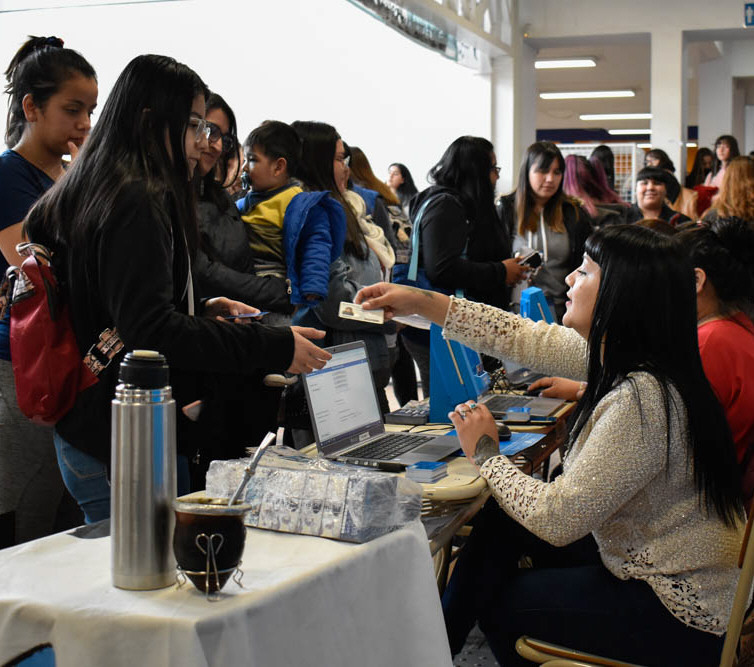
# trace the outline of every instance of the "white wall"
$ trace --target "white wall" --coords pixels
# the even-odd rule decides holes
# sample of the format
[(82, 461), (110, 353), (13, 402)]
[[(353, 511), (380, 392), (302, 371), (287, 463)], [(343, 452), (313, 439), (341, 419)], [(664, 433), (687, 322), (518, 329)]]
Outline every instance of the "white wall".
[[(158, 53), (172, 56), (194, 68), (211, 88), (223, 95), (237, 114), (241, 139), (264, 119), (325, 121), (334, 124), (345, 140), (365, 150), (378, 177), (385, 178), (389, 162), (406, 162), (420, 190), (425, 183), (425, 175), (451, 141), (461, 134), (490, 135), (490, 87), (487, 79), (412, 42), (345, 0), (185, 0), (176, 2), (0, 13), (0, 63), (3, 69), (28, 34), (61, 36), (68, 47), (79, 50), (98, 71), (101, 105), (121, 70), (134, 56), (145, 53)], [(4, 132), (5, 114), (0, 120)]]
[(752, 131), (745, 124), (745, 92), (734, 87), (734, 79), (754, 77), (754, 42), (737, 40), (722, 43), (722, 55), (714, 60), (699, 64), (699, 145), (713, 146), (716, 137), (722, 134), (733, 134), (738, 140), (741, 148), (746, 134)]

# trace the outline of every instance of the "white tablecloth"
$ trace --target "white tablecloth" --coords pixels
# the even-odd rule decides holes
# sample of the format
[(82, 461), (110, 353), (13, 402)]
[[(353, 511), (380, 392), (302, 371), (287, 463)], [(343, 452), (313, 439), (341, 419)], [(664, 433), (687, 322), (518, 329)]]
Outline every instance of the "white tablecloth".
[(53, 646), (58, 667), (150, 667), (154, 665), (292, 667), (439, 667), (451, 663), (425, 530), (418, 522), (362, 546), (316, 538), (249, 529), (242, 563), (244, 589), (229, 580), (218, 602), (210, 602), (190, 584), (149, 592), (123, 591), (110, 585), (110, 538), (84, 539), (63, 533), (0, 551), (0, 664), (34, 646), (49, 641)]

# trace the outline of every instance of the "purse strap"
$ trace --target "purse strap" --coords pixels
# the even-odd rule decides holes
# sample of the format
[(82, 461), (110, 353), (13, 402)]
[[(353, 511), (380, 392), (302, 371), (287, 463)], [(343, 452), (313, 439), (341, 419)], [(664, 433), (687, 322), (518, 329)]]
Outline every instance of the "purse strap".
[(412, 281), (416, 281), (418, 274), (418, 258), (420, 230), (421, 221), (424, 213), (430, 202), (438, 197), (429, 197), (422, 205), (419, 210), (413, 225), (411, 239), (412, 247), (412, 251), (408, 269), (407, 278)]
[[(411, 257), (407, 274), (407, 279), (413, 281), (417, 281), (418, 271), (418, 257), (421, 221), (424, 213), (429, 204), (441, 196), (439, 194), (433, 197), (428, 197), (422, 205), (419, 210), (413, 224), (411, 239), (412, 247)], [(459, 298), (465, 298), (464, 290), (459, 288), (455, 292), (455, 296)], [(466, 259), (466, 252), (468, 244), (468, 239), (461, 254), (461, 259)]]

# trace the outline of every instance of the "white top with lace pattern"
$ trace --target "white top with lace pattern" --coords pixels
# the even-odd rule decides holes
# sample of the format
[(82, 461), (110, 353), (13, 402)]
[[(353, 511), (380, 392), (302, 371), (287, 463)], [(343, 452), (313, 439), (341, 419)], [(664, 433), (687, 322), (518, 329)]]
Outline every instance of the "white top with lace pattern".
[[(670, 612), (687, 625), (719, 635), (725, 633), (738, 578), (737, 557), (743, 534), (743, 522), (729, 528), (714, 514), (703, 511), (688, 460), (686, 416), (678, 393), (670, 388), (670, 438), (661, 385), (650, 373), (636, 372), (614, 388), (599, 402), (564, 460), (564, 473), (549, 484), (525, 475), (504, 456), (489, 459), (481, 469), (501, 507), (534, 534), (555, 545), (566, 545), (592, 532), (604, 564), (617, 578), (646, 580)], [(559, 326), (533, 322), (489, 306), (451, 297), (443, 334), (489, 355), (513, 360), (535, 370), (579, 380), (586, 379), (587, 344), (575, 331)]]

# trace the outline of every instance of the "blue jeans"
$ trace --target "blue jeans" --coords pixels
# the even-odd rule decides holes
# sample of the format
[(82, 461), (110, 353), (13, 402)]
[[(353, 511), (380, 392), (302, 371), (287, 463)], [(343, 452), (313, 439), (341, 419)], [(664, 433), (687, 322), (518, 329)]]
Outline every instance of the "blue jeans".
[[(107, 467), (104, 463), (74, 447), (60, 436), (56, 431), (52, 431), (58, 462), (65, 485), (84, 513), (87, 524), (110, 518), (110, 484)], [(179, 496), (190, 492), (190, 480), (188, 460), (186, 456), (177, 456), (177, 487)]]
[(64, 483), (84, 513), (87, 525), (110, 517), (110, 483), (108, 477), (107, 467), (104, 463), (74, 447), (66, 441), (54, 429), (53, 437), (58, 463), (61, 471)]
[[(470, 630), (477, 620), (497, 660), (507, 667), (530, 665), (515, 652), (515, 640), (523, 634), (575, 649), (643, 665), (680, 666), (688, 667), (718, 664), (723, 638), (685, 625), (668, 611), (648, 584), (635, 579), (621, 580), (610, 573), (602, 563), (591, 535), (565, 547), (554, 547), (533, 535), (503, 512), (492, 498), (474, 520), (472, 533), (462, 550), (442, 599), (444, 615), (452, 653), (460, 651)], [(518, 569), (518, 561), (523, 554), (531, 557), (534, 567)]]

